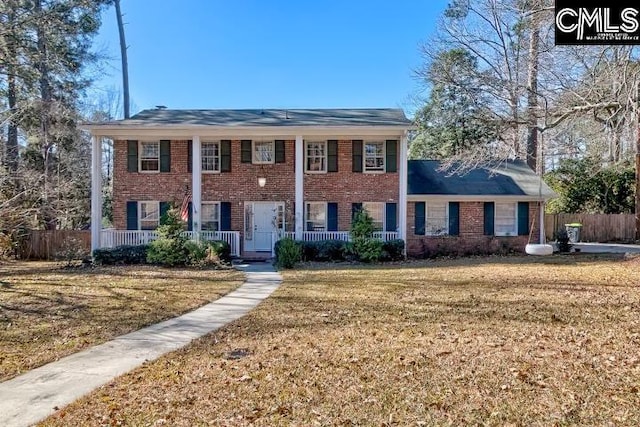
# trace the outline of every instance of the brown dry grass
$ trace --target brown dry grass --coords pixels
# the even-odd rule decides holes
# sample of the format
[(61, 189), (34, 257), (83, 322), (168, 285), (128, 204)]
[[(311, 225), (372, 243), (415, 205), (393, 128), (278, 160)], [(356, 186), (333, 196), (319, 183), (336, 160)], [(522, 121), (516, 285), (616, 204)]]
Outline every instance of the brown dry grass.
[(249, 315), (187, 347), (127, 374), (46, 420), (44, 425), (518, 425), (640, 425), (640, 290), (637, 263), (609, 257), (579, 255), (545, 259), (520, 257), (472, 259), (414, 263), (402, 266), (319, 266), (285, 273), (285, 285)]
[(0, 264), (0, 380), (5, 380), (25, 371), (117, 336), (156, 322), (176, 316), (216, 299), (242, 283), (243, 276), (240, 272), (187, 269), (166, 269), (148, 266), (108, 267), (66, 270), (51, 262), (11, 262)]

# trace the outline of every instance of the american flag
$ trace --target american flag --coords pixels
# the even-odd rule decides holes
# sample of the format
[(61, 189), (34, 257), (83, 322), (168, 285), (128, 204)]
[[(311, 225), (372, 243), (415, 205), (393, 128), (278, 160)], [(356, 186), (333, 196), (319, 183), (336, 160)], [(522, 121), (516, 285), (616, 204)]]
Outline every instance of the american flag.
[(180, 211), (181, 219), (186, 222), (188, 221), (189, 215), (189, 204), (192, 200), (192, 196), (191, 191), (187, 191), (183, 199)]

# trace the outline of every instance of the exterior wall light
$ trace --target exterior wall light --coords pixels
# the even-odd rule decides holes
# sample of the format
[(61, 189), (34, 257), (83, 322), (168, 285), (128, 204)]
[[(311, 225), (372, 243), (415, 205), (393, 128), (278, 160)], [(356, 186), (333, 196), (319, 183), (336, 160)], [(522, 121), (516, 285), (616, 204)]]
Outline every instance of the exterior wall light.
[(266, 178), (264, 177), (259, 177), (258, 180), (258, 184), (261, 188), (265, 187), (266, 183)]

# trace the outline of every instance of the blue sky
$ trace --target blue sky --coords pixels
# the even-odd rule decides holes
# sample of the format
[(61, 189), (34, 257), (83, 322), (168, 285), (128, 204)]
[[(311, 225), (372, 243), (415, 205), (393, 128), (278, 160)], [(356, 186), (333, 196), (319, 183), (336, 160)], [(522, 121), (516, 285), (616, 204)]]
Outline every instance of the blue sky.
[[(433, 32), (447, 0), (325, 0), (321, 1), (265, 0), (120, 0), (125, 18), (129, 60), (130, 86), (134, 112), (159, 105), (175, 108), (328, 108), (402, 107), (409, 115), (415, 107), (412, 97), (420, 89), (413, 71), (422, 64), (419, 47)], [(118, 37), (114, 7), (104, 12), (101, 31), (96, 40), (97, 47), (112, 58), (97, 83), (100, 87), (121, 86)]]

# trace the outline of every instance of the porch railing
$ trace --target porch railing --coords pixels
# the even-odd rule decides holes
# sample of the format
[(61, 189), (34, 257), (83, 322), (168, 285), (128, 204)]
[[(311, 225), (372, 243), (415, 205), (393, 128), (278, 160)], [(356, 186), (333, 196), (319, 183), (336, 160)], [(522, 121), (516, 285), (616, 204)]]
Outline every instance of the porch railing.
[[(302, 239), (304, 241), (338, 240), (347, 241), (351, 240), (349, 231), (304, 231)], [(398, 238), (398, 232), (374, 232), (373, 237), (385, 241), (393, 240)], [(295, 232), (284, 232), (284, 237), (295, 239)]]
[[(140, 245), (147, 244), (158, 238), (157, 232), (153, 231), (139, 230), (103, 230), (101, 238), (102, 248), (109, 248), (122, 245)], [(183, 232), (190, 240), (221, 240), (227, 242), (230, 246), (232, 256), (240, 256), (240, 233), (236, 231), (205, 231), (198, 233), (190, 231)]]

